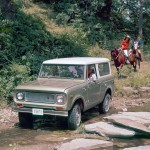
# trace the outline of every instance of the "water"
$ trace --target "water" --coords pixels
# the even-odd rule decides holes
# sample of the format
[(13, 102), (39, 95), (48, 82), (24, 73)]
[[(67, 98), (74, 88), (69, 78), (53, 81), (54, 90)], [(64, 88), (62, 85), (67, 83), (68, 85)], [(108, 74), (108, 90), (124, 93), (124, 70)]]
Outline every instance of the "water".
[[(38, 144), (46, 143), (54, 145), (54, 143), (60, 143), (60, 142), (75, 138), (76, 137), (83, 137), (84, 133), (82, 126), (77, 130), (75, 131), (71, 131), (67, 130), (65, 122), (61, 122), (59, 118), (57, 122), (56, 118), (52, 118), (48, 119), (46, 118), (44, 119), (39, 119), (35, 121), (34, 125), (34, 129), (23, 129), (19, 127), (18, 123), (14, 124), (16, 125), (10, 129), (0, 131), (0, 149), (6, 147), (10, 147), (14, 145), (22, 145), (22, 146)], [(113, 142), (114, 144), (113, 150), (121, 149), (129, 147), (137, 146), (146, 145), (150, 144), (150, 140), (149, 139), (150, 137), (133, 137), (135, 138), (126, 139), (110, 138), (109, 140)], [(117, 113), (116, 109), (111, 109), (108, 115), (99, 115), (99, 114), (96, 108), (85, 113), (82, 118), (83, 122), (83, 124), (88, 124), (100, 121), (102, 121), (104, 116), (105, 116), (109, 115), (113, 113)], [(150, 103), (149, 103), (139, 107), (129, 108), (128, 107), (128, 111), (132, 111), (136, 112), (143, 111), (149, 111), (150, 109)], [(88, 135), (86, 135), (87, 137), (88, 139)]]

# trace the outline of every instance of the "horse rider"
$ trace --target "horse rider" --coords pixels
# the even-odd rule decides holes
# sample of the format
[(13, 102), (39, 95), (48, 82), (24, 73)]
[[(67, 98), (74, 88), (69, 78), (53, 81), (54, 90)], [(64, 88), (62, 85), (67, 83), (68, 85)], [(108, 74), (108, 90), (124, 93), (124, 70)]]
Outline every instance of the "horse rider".
[(137, 46), (136, 51), (139, 57), (141, 62), (143, 61), (142, 58), (140, 49), (142, 45), (142, 44), (138, 36), (136, 35), (135, 35), (131, 43), (131, 49), (134, 49), (135, 47), (135, 43), (137, 43)]
[(128, 50), (130, 43), (130, 36), (128, 35), (126, 35), (124, 39), (122, 41), (120, 45), (121, 46), (121, 50), (123, 50), (124, 54), (126, 57), (126, 63), (129, 63), (128, 56)]

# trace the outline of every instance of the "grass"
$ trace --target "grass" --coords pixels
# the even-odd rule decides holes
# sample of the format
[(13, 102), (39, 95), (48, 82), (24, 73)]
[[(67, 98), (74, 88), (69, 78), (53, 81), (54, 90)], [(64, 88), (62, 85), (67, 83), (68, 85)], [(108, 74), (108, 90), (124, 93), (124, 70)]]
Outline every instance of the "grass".
[(137, 70), (137, 72), (132, 71), (134, 70), (130, 70), (130, 68), (126, 66), (124, 66), (121, 72), (122, 76), (123, 77), (119, 78), (117, 76), (116, 70), (114, 66), (112, 66), (112, 71), (115, 77), (115, 96), (129, 96), (133, 94), (133, 93), (129, 91), (128, 93), (125, 92), (124, 87), (131, 87), (135, 89), (138, 89), (140, 87), (150, 87), (150, 75), (149, 62), (150, 64), (149, 60), (147, 63), (146, 61), (141, 63), (141, 68)]

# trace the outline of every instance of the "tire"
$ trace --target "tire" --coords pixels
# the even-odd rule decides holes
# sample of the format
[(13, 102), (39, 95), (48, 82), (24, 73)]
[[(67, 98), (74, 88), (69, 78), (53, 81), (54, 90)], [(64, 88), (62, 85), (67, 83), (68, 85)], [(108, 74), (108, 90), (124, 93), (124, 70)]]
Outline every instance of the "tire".
[(71, 111), (69, 112), (68, 123), (68, 129), (72, 130), (76, 130), (79, 126), (81, 122), (81, 108), (79, 104), (75, 104)]
[(109, 111), (110, 107), (111, 95), (108, 93), (107, 92), (102, 103), (99, 104), (99, 112), (103, 114), (105, 114)]
[(32, 114), (27, 113), (23, 113), (19, 112), (18, 115), (19, 120), (21, 127), (26, 128), (33, 128), (33, 119)]

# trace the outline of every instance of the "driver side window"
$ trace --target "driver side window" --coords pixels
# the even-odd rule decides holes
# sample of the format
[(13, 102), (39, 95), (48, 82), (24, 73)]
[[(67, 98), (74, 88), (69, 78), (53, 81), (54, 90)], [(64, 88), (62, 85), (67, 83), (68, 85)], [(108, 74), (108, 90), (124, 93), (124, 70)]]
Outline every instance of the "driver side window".
[(95, 74), (97, 78), (96, 69), (94, 64), (90, 64), (92, 65), (88, 65), (87, 68), (87, 78), (89, 78), (93, 75), (91, 74)]

